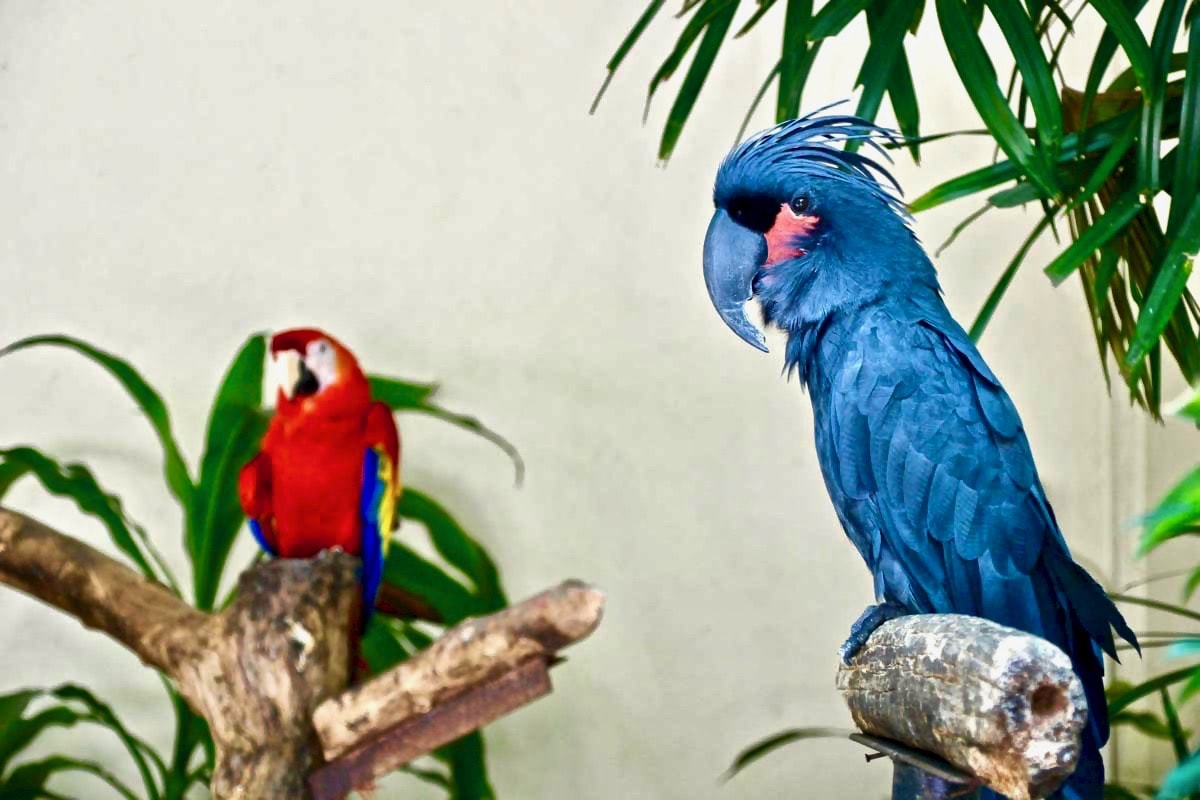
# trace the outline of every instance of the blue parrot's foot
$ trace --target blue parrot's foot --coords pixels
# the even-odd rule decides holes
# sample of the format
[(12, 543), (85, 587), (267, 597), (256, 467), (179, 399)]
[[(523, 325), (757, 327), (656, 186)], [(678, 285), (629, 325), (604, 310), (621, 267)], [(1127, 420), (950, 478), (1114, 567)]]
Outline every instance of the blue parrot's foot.
[(877, 629), (888, 621), (911, 613), (901, 605), (890, 602), (885, 602), (877, 605), (868, 606), (851, 627), (849, 636), (839, 649), (839, 656), (844, 664), (848, 664)]

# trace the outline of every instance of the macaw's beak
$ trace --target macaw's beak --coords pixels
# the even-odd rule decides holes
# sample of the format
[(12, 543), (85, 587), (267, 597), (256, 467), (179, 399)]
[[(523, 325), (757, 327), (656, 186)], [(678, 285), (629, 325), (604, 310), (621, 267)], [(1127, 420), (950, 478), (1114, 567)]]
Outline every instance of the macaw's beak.
[(299, 361), (299, 374), (293, 386), (292, 393), (293, 397), (308, 397), (316, 394), (321, 386), (317, 375), (308, 368), (302, 357)]
[(764, 352), (768, 351), (764, 336), (747, 318), (744, 306), (753, 296), (753, 278), (767, 256), (767, 244), (764, 236), (735, 222), (724, 209), (718, 208), (711, 220), (705, 239), (703, 256), (705, 281), (711, 300), (722, 319), (741, 339)]
[(310, 396), (316, 393), (320, 387), (318, 378), (307, 366), (301, 355), (297, 352), (292, 350), (279, 352), (276, 356), (276, 378), (279, 388), (288, 399)]

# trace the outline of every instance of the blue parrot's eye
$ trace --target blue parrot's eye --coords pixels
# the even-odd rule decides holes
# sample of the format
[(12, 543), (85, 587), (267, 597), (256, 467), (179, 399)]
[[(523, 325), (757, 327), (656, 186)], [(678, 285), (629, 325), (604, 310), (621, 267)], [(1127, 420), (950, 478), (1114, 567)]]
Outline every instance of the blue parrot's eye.
[(789, 206), (793, 214), (797, 216), (804, 215), (808, 210), (810, 206), (810, 202), (807, 196), (803, 195), (798, 195), (790, 201)]

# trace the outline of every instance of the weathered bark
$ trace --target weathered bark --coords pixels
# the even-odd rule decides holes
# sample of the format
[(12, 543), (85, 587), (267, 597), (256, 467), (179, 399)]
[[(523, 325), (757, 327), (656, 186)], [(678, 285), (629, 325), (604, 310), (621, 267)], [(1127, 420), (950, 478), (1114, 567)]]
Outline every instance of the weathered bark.
[(211, 793), (219, 800), (306, 797), (304, 777), (321, 759), (312, 731), (311, 714), (319, 703), (346, 687), (348, 680), (348, 628), (357, 599), (356, 558), (330, 552), (310, 561), (272, 560), (241, 575), (237, 600), (217, 615), (197, 611), (167, 590), (87, 545), (17, 513), (0, 509), (0, 581), (33, 595), (121, 642), (148, 664), (171, 677), (190, 706), (208, 721), (217, 751)]
[(1046, 640), (978, 618), (958, 615), (921, 615), (892, 620), (875, 632), (850, 665), (841, 666), (836, 679), (856, 724), (865, 732), (933, 753), (1013, 800), (1047, 797), (1074, 770), (1087, 711), (1082, 688), (1065, 653)]
[[(425, 652), (363, 686), (331, 701), (349, 683), (349, 626), (356, 616), (358, 559), (334, 551), (306, 561), (271, 560), (241, 575), (237, 599), (219, 614), (200, 613), (167, 590), (85, 544), (15, 512), (0, 508), (0, 581), (32, 595), (112, 637), (171, 678), (191, 707), (209, 722), (217, 753), (211, 793), (216, 800), (299, 800), (310, 796), (305, 780), (322, 762), (322, 747), (314, 728), (314, 712), (339, 747), (328, 752), (358, 751), (344, 770), (324, 768), (336, 782), (359, 786), (358, 775), (378, 775), (387, 763), (395, 766), (424, 752), (411, 741), (365, 752), (383, 733), (405, 736), (421, 728), (420, 740), (436, 747), (550, 691), (544, 666), (555, 651), (588, 635), (599, 622), (604, 596), (575, 580), (493, 615), (461, 623)], [(420, 610), (420, 599), (398, 594), (393, 601)], [(416, 717), (434, 709), (428, 721)]]
[(246, 800), (269, 797), (298, 798), (306, 797), (305, 775), (321, 762), (320, 750), (312, 734), (311, 714), (319, 703), (347, 687), (350, 669), (348, 627), (357, 609), (357, 559), (341, 553), (324, 553), (312, 561), (273, 560), (242, 574), (237, 599), (224, 611), (211, 617), (195, 630), (195, 647), (177, 666), (173, 674), (188, 703), (209, 722), (218, 751), (211, 789), (215, 798)]
[(491, 616), (464, 621), (424, 651), (394, 669), (319, 706), (312, 717), (326, 757), (329, 761), (414, 716), (430, 711), (453, 696), (501, 676), (534, 659), (547, 659), (559, 650), (589, 635), (600, 623), (604, 600), (603, 593), (578, 581), (569, 581)]
[(190, 648), (190, 632), (203, 623), (206, 616), (180, 600), (162, 585), (148, 580), (136, 572), (77, 540), (59, 533), (28, 517), (0, 508), (0, 580), (74, 616), (86, 626), (104, 632), (138, 655), (146, 664), (169, 673), (182, 652)]

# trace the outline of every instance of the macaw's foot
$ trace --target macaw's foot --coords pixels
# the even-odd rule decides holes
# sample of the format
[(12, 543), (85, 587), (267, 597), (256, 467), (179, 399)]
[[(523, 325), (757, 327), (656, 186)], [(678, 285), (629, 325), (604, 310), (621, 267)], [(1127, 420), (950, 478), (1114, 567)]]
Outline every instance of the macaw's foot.
[(848, 664), (876, 630), (887, 621), (908, 615), (910, 612), (901, 605), (890, 602), (886, 602), (876, 605), (868, 606), (851, 627), (850, 635), (839, 649), (839, 656), (844, 664)]

